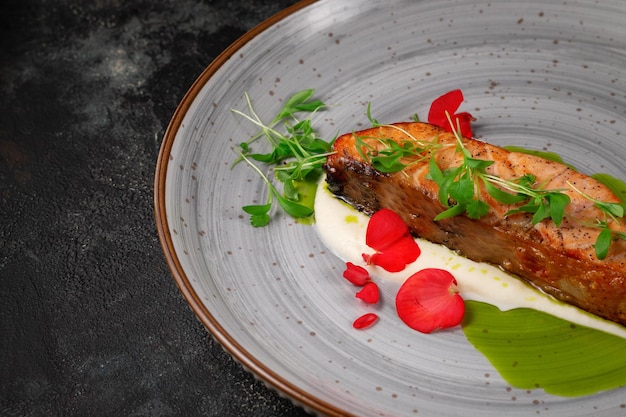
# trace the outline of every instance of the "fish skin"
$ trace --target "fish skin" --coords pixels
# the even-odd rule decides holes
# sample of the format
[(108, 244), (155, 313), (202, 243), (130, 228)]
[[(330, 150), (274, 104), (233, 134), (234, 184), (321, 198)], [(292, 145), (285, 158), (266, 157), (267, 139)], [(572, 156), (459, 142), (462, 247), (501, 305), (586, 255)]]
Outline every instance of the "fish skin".
[[(571, 199), (559, 228), (549, 218), (533, 225), (531, 214), (523, 213), (505, 216), (514, 206), (499, 203), (479, 187), (481, 198), (489, 204), (489, 213), (478, 220), (461, 215), (437, 221), (433, 218), (446, 209), (438, 199), (438, 186), (426, 176), (429, 171), (428, 158), (409, 166), (402, 171), (394, 173), (379, 173), (357, 150), (356, 137), (376, 147), (380, 138), (390, 138), (397, 141), (412, 139), (435, 142), (442, 145), (432, 154), (441, 170), (462, 164), (462, 156), (457, 152), (455, 136), (434, 125), (418, 122), (409, 122), (383, 126), (345, 134), (334, 140), (334, 154), (328, 156), (325, 167), (327, 182), (332, 193), (369, 215), (383, 208), (391, 209), (400, 215), (409, 227), (413, 235), (445, 246), (472, 260), (491, 263), (524, 280), (557, 299), (619, 324), (626, 325), (626, 241), (620, 239), (613, 242), (606, 258), (600, 261), (595, 255), (594, 245), (600, 229), (587, 226), (605, 217), (593, 203), (568, 186), (567, 182), (597, 200), (608, 202), (619, 202), (618, 198), (603, 184), (562, 164), (532, 155), (509, 151), (476, 139), (463, 138), (464, 145), (475, 158), (495, 161), (486, 171), (505, 180), (515, 179), (527, 174), (533, 174), (544, 189), (562, 189)], [(626, 232), (621, 224), (611, 224), (616, 231)]]

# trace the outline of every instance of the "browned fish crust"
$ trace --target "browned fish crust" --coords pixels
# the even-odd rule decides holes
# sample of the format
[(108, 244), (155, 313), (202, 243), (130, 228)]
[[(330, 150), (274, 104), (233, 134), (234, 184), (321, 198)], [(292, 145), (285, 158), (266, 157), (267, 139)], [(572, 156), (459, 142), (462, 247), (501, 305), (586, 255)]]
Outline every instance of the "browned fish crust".
[(377, 171), (357, 148), (356, 137), (372, 146), (382, 146), (377, 139), (388, 138), (398, 141), (414, 140), (435, 142), (441, 145), (432, 155), (442, 170), (460, 165), (461, 158), (455, 147), (456, 140), (454, 136), (433, 125), (414, 122), (383, 126), (343, 135), (334, 142), (334, 154), (328, 157), (325, 168), (330, 191), (369, 216), (382, 208), (388, 208), (398, 213), (405, 221), (415, 236), (444, 245), (475, 261), (492, 263), (523, 279), (556, 298), (611, 321), (626, 325), (626, 242), (620, 239), (612, 244), (608, 256), (603, 261), (596, 258), (593, 246), (600, 229), (588, 226), (605, 217), (590, 201), (568, 186), (568, 182), (585, 193), (601, 201), (614, 202), (620, 201), (609, 189), (591, 177), (579, 173), (561, 164), (531, 155), (508, 151), (475, 139), (463, 139), (464, 145), (475, 158), (495, 161), (486, 171), (505, 179), (514, 179), (530, 173), (547, 189), (562, 189), (572, 198), (563, 222), (559, 228), (549, 219), (533, 225), (528, 213), (504, 216), (513, 206), (497, 203), (482, 189), (480, 197), (491, 205), (489, 213), (477, 221), (461, 215), (435, 222), (435, 216), (445, 210), (438, 197), (438, 186), (428, 178), (428, 158), (413, 164), (399, 172), (389, 174)]

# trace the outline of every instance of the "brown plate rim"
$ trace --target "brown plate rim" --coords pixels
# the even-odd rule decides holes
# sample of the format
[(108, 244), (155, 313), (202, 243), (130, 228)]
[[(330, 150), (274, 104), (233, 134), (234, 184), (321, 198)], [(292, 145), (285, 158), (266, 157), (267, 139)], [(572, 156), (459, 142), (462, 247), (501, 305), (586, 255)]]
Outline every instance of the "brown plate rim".
[(174, 247), (167, 218), (165, 198), (165, 185), (170, 155), (176, 135), (189, 108), (201, 90), (224, 64), (245, 45), (266, 30), (298, 11), (316, 2), (318, 0), (302, 0), (265, 20), (244, 34), (215, 58), (193, 83), (177, 107), (165, 132), (156, 164), (154, 186), (154, 208), (157, 231), (166, 261), (176, 283), (191, 308), (210, 333), (245, 369), (264, 382), (268, 386), (310, 412), (313, 411), (331, 416), (347, 416), (346, 412), (319, 398), (312, 395), (286, 380), (257, 359), (234, 339), (220, 324), (200, 299), (181, 265)]

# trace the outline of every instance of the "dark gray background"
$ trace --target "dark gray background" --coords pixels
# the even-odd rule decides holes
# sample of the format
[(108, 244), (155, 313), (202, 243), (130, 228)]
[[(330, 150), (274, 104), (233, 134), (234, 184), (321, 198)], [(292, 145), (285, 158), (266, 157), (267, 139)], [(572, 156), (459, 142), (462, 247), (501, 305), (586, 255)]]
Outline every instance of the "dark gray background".
[(165, 129), (182, 96), (211, 60), (244, 32), (295, 1), (280, 0), (192, 1), (107, 0), (5, 1), (0, 6), (0, 342), (0, 416), (303, 416), (304, 412), (265, 387), (235, 363), (209, 335), (187, 305), (169, 273), (157, 236), (153, 211), (153, 179), (156, 160)]

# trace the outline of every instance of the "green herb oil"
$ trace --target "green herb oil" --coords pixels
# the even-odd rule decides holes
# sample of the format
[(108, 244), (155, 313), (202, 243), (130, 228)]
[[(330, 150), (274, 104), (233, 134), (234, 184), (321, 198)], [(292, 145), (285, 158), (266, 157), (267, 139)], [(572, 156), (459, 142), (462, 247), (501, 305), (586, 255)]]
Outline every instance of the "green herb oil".
[(569, 397), (587, 395), (606, 390), (626, 386), (626, 339), (600, 331), (577, 325), (545, 313), (530, 309), (516, 309), (503, 312), (494, 306), (474, 301), (466, 301), (466, 314), (463, 324), (463, 331), (472, 345), (485, 356), (508, 383), (517, 388), (526, 389), (540, 388), (550, 394)]
[[(565, 397), (588, 395), (598, 392), (626, 386), (626, 339), (597, 330), (579, 326), (545, 313), (530, 309), (516, 309), (504, 312), (491, 305), (473, 301), (466, 301), (466, 316), (462, 327), (468, 339), (492, 364), (509, 384), (517, 388), (528, 389), (540, 388), (551, 394)], [(597, 174), (592, 176), (605, 185), (626, 204), (626, 183), (607, 174)], [(557, 153), (527, 150), (517, 147), (505, 147), (511, 151), (524, 152), (562, 163), (562, 159)]]

